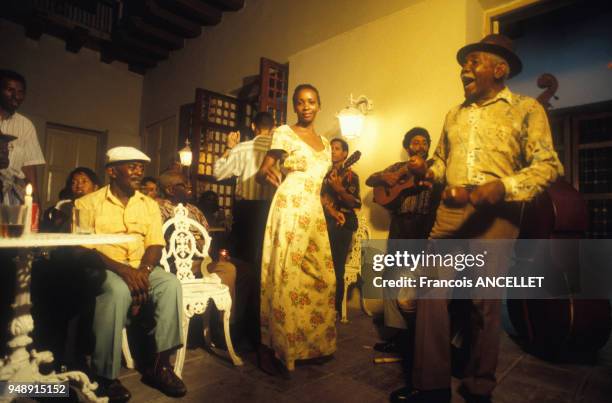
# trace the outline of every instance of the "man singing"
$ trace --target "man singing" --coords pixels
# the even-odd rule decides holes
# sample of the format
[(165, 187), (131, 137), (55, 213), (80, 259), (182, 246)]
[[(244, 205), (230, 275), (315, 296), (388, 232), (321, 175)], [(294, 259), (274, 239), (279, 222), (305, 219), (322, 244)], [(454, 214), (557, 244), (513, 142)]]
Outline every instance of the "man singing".
[[(443, 238), (486, 239), (515, 239), (518, 234), (519, 215), (516, 203), (531, 200), (562, 174), (563, 169), (554, 150), (546, 112), (535, 99), (513, 93), (505, 86), (505, 80), (521, 72), (522, 64), (512, 48), (512, 42), (504, 36), (495, 34), (486, 36), (482, 41), (462, 47), (457, 54), (466, 99), (447, 114), (440, 140), (433, 158), (434, 162), (426, 176), (432, 181), (445, 184), (446, 188), (430, 237), (434, 240)], [(394, 402), (451, 402), (451, 366), (450, 331), (448, 309), (448, 290), (440, 289), (422, 290), (417, 308), (413, 389), (407, 387), (393, 392), (390, 399)], [(500, 299), (472, 299), (472, 320), (470, 324), (470, 355), (465, 368), (460, 392), (467, 402), (489, 402), (496, 383), (495, 377), (500, 339)], [(487, 273), (506, 273), (512, 250), (512, 242), (500, 242), (493, 244), (495, 250), (488, 257)]]

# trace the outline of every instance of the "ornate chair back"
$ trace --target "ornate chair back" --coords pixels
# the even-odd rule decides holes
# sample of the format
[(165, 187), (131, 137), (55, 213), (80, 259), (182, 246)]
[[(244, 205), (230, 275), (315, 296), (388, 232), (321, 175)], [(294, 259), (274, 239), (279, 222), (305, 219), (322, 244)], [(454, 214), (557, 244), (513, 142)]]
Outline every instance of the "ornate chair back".
[[(176, 275), (180, 281), (189, 280), (194, 280), (195, 276), (192, 270), (193, 258), (205, 259), (209, 256), (208, 252), (211, 244), (211, 237), (203, 226), (193, 219), (188, 217), (188, 210), (181, 202), (174, 208), (174, 216), (163, 224), (162, 231), (165, 234), (172, 225), (174, 227), (166, 246), (163, 250), (160, 263), (167, 272), (171, 272), (171, 265), (169, 258), (174, 259), (173, 264), (176, 269)], [(204, 241), (203, 245), (199, 247), (193, 232), (198, 233)], [(209, 276), (207, 270), (201, 270), (205, 277)]]
[[(361, 241), (370, 239), (370, 230), (365, 217), (360, 210), (357, 212), (358, 224), (358, 228), (353, 235), (351, 246), (345, 264), (344, 287), (344, 292), (342, 304), (341, 321), (343, 323), (347, 323), (347, 293), (350, 285), (357, 283), (358, 278), (361, 274), (361, 268), (362, 248)], [(361, 306), (364, 312), (371, 316), (371, 312), (367, 309), (363, 295), (361, 292)]]

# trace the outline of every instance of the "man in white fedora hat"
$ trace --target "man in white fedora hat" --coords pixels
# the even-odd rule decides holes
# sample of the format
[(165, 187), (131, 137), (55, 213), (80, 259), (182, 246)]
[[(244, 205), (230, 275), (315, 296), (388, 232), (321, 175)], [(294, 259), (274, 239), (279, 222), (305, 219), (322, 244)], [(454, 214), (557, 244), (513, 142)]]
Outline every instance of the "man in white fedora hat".
[(144, 172), (144, 164), (150, 162), (150, 158), (134, 147), (115, 147), (107, 151), (106, 173), (110, 178), (110, 184), (77, 200), (75, 204), (76, 209), (89, 210), (93, 219), (92, 225), (95, 233), (136, 235), (137, 240), (129, 243), (95, 246), (107, 268), (101, 294), (97, 296), (93, 325), (95, 344), (92, 360), (93, 367), (101, 387), (100, 395), (108, 396), (111, 402), (125, 402), (131, 397), (130, 393), (118, 380), (121, 358), (122, 331), (129, 319), (147, 324), (147, 334), (152, 337), (155, 353), (145, 365), (143, 381), (170, 396), (179, 397), (186, 394), (184, 382), (175, 375), (169, 362), (170, 355), (183, 343), (181, 332), (182, 302), (181, 285), (175, 275), (165, 272), (159, 265), (164, 241), (160, 211), (157, 202), (138, 191)]

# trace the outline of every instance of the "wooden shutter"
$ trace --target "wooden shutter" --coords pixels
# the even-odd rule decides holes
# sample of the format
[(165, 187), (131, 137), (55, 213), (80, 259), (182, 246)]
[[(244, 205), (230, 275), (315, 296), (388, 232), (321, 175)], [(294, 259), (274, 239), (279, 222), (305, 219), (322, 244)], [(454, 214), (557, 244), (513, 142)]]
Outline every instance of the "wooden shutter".
[(265, 58), (261, 58), (260, 63), (260, 78), (261, 82), (259, 100), (259, 111), (263, 111), (270, 112), (273, 116), (277, 125), (286, 124), (287, 118), (288, 82), (288, 73), (289, 71), (288, 64), (281, 64)]

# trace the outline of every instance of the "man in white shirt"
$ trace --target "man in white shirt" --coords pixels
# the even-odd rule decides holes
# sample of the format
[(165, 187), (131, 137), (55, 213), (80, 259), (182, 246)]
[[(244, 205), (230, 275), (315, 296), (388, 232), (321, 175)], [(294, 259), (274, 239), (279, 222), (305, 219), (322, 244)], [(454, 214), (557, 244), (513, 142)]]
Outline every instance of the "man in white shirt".
[(9, 144), (9, 167), (0, 170), (0, 181), (2, 185), (3, 204), (19, 204), (23, 203), (25, 183), (31, 183), (35, 192), (37, 188), (37, 181), (36, 166), (46, 164), (38, 141), (35, 129), (31, 120), (16, 112), (26, 98), (26, 79), (18, 73), (8, 70), (0, 70), (0, 133), (15, 136), (16, 140)]
[(233, 213), (233, 221), (231, 239), (234, 249), (231, 254), (240, 259), (255, 265), (256, 270), (259, 270), (264, 232), (269, 208), (275, 189), (269, 184), (262, 185), (255, 181), (255, 176), (266, 154), (270, 147), (274, 125), (274, 120), (271, 114), (266, 112), (260, 112), (254, 117), (251, 127), (256, 134), (252, 140), (239, 143), (241, 133), (237, 132), (229, 133), (224, 154), (215, 162), (213, 174), (218, 181), (236, 176), (236, 198)]

